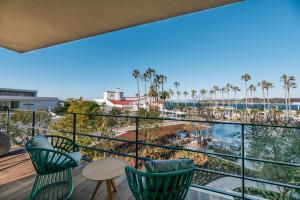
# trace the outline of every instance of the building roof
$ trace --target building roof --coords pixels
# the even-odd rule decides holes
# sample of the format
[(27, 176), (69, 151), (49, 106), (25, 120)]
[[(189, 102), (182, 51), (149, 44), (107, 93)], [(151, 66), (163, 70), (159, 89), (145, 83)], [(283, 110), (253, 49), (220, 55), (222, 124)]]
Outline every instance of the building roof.
[(133, 103), (134, 102), (136, 102), (136, 100), (108, 100), (111, 102), (116, 105), (129, 105)]
[(24, 92), (33, 92), (37, 93), (37, 90), (31, 90), (25, 89), (21, 89), (7, 88), (0, 88), (0, 91), (9, 91)]
[(56, 97), (35, 97), (19, 96), (0, 96), (0, 100), (5, 101), (58, 101), (58, 98)]
[(182, 15), (232, 3), (242, 1), (240, 0), (92, 0), (88, 1), (82, 0), (39, 1), (33, 0), (4, 0), (0, 2), (0, 46), (9, 49), (20, 52), (25, 52), (66, 42), (92, 36), (160, 20)]

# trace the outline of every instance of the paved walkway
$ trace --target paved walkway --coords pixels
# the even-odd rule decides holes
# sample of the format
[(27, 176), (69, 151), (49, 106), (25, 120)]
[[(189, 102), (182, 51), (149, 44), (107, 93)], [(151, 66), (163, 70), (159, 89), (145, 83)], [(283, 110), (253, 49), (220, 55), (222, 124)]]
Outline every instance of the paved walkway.
[[(205, 186), (222, 190), (224, 190), (230, 192), (237, 188), (241, 187), (242, 183), (241, 179), (236, 178), (232, 177), (223, 177), (211, 182)], [(246, 179), (245, 183), (245, 187), (249, 187), (261, 189), (265, 189), (269, 191), (278, 192), (279, 192), (279, 190), (277, 186), (275, 186), (267, 184), (260, 183), (253, 181), (247, 181)]]

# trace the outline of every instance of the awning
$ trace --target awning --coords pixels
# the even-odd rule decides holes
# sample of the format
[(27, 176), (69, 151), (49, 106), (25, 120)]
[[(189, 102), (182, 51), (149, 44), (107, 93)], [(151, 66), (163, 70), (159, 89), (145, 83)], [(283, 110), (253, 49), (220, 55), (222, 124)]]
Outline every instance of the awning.
[(0, 46), (9, 49), (20, 52), (25, 52), (66, 42), (109, 32), (130, 27), (155, 21), (182, 15), (210, 8), (224, 5), (240, 1), (241, 0), (0, 0)]

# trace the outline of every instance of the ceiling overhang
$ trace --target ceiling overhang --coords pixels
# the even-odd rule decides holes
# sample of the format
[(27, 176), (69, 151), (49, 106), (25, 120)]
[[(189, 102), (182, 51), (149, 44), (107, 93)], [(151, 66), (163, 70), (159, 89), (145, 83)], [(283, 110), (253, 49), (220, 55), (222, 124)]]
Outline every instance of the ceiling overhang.
[(241, 0), (46, 0), (0, 0), (0, 46), (9, 49), (20, 52), (25, 52), (54, 45), (91, 36), (105, 33), (138, 25), (178, 16), (240, 1)]

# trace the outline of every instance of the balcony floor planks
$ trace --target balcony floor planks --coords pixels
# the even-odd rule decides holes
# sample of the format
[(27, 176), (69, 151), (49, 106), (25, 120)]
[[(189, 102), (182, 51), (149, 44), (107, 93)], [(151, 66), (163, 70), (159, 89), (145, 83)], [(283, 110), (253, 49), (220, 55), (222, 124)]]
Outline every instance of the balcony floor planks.
[[(20, 149), (19, 150), (10, 152), (6, 157), (0, 157), (0, 200), (22, 200), (28, 199), (35, 179), (35, 171), (33, 166), (28, 156), (24, 150)], [(78, 167), (73, 170), (73, 174), (74, 190), (72, 197), (73, 200), (78, 200), (91, 199), (92, 194), (96, 186), (97, 182), (93, 181), (89, 181), (82, 176), (81, 172), (84, 166), (83, 164), (82, 166)], [(113, 193), (113, 200), (133, 200), (135, 199), (128, 187), (126, 176), (123, 175), (117, 179), (116, 178), (117, 192)], [(187, 200), (221, 200), (221, 198), (216, 196), (209, 195), (204, 192), (200, 192), (192, 189), (190, 189), (187, 196)], [(95, 199), (102, 200), (107, 199), (106, 185), (104, 181), (101, 185), (96, 195)]]

